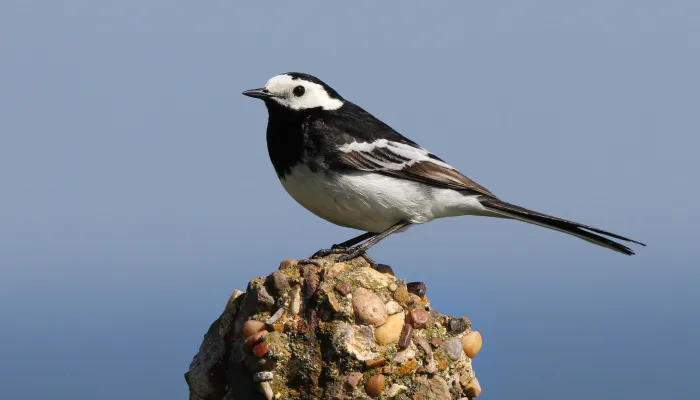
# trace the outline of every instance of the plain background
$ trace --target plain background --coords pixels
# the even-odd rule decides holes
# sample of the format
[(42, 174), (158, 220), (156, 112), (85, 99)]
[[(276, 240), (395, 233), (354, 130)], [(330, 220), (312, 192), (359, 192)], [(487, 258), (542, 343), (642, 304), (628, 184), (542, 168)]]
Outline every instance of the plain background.
[(330, 225), (302, 209), (283, 191), (268, 160), (264, 138), (266, 112), (261, 102), (239, 95), (245, 89), (262, 86), (268, 78), (285, 71), (310, 72), (508, 201), (614, 231), (650, 244), (628, 258), (559, 233), (511, 221), (465, 217), (433, 222), (388, 239), (370, 253), (375, 259), (392, 265), (397, 275), (426, 282), (433, 307), (450, 314), (468, 316), (484, 338), (484, 349), (473, 362), (487, 399), (687, 399), (700, 397), (697, 381), (700, 331), (698, 173), (700, 82), (700, 4), (696, 1), (635, 1), (367, 2), (308, 2), (58, 1), (0, 1), (0, 397), (7, 399), (159, 399), (188, 397), (183, 375), (210, 323), (219, 315), (232, 290), (274, 270), (283, 258), (298, 258), (359, 233)]

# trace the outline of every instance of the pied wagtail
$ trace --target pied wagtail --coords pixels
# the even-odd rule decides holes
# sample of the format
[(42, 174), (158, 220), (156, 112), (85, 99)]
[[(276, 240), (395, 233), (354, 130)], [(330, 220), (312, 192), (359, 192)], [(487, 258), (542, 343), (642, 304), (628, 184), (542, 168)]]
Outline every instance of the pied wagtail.
[(627, 255), (635, 254), (630, 248), (601, 235), (638, 244), (644, 244), (607, 231), (533, 211), (502, 201), (487, 189), (463, 175), (444, 161), (401, 134), (357, 105), (345, 99), (325, 83), (310, 74), (291, 72), (272, 77), (263, 88), (247, 90), (244, 95), (263, 100), (268, 110), (267, 143), (270, 158), (279, 179), (286, 191), (301, 205), (316, 215), (337, 225), (362, 230), (367, 232), (314, 255), (322, 256), (334, 253), (342, 254), (340, 262), (364, 255), (366, 250), (393, 233), (405, 230), (412, 225), (425, 223), (437, 218), (466, 215), (473, 215), (513, 219), (560, 231)]

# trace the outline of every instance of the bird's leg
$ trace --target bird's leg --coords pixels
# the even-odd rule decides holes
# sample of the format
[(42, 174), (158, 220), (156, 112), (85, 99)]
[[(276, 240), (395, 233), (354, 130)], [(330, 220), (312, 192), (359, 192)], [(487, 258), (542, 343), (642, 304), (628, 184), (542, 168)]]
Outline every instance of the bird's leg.
[(316, 258), (324, 257), (333, 254), (346, 254), (349, 250), (350, 247), (355, 245), (361, 242), (376, 236), (378, 234), (370, 232), (365, 233), (338, 244), (334, 244), (330, 249), (324, 249), (320, 250), (315, 253), (310, 257), (311, 259)]
[[(403, 228), (408, 227), (412, 223), (405, 221), (401, 221), (382, 232), (372, 237), (365, 242), (359, 245), (346, 249), (346, 253), (337, 259), (341, 262), (350, 260), (359, 256), (363, 256), (367, 250), (395, 232)], [(375, 265), (377, 264), (369, 261), (367, 261)]]

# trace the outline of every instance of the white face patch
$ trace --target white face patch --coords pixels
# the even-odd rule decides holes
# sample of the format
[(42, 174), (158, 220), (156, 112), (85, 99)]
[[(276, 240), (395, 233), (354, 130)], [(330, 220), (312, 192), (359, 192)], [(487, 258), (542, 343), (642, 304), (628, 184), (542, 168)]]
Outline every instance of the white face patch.
[[(335, 110), (340, 108), (344, 104), (341, 100), (333, 98), (328, 94), (323, 86), (319, 84), (301, 79), (293, 79), (291, 75), (282, 74), (272, 78), (266, 83), (265, 87), (274, 97), (270, 98), (285, 107), (296, 110), (300, 110), (320, 107), (325, 110)], [(300, 86), (304, 89), (295, 89)]]

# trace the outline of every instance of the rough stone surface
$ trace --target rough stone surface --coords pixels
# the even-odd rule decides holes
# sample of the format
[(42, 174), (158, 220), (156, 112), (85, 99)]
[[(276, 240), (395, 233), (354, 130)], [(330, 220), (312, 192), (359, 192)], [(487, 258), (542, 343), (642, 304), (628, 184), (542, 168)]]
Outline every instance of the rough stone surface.
[[(404, 280), (398, 280), (385, 269), (383, 273), (375, 270), (362, 258), (342, 263), (335, 262), (337, 255), (317, 260), (320, 265), (300, 264), (292, 259), (282, 262), (277, 272), (250, 281), (245, 292), (235, 291), (227, 301), (223, 314), (211, 325), (185, 376), (190, 392), (190, 400), (337, 399), (449, 400), (475, 397), (482, 392), (472, 368), (472, 359), (465, 356), (464, 341), (471, 343), (477, 334), (467, 319), (447, 316), (432, 309), (422, 285), (412, 285), (410, 294)], [(426, 324), (411, 325), (410, 312), (417, 312), (419, 317), (429, 315)]]
[(415, 394), (413, 399), (420, 400), (448, 400), (452, 399), (450, 389), (444, 379), (438, 376), (430, 378), (419, 378), (419, 388)]

